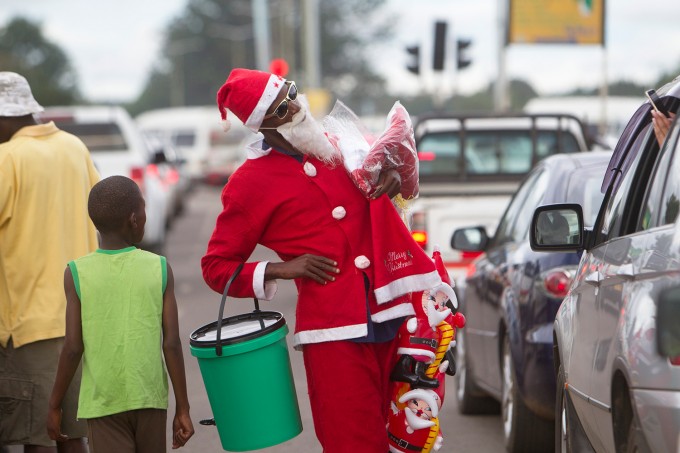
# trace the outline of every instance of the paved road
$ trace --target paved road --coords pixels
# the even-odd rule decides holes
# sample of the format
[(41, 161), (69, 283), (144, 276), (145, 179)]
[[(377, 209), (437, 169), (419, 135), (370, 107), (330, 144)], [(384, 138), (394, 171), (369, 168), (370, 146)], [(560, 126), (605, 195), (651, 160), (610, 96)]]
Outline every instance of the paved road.
[[(175, 274), (177, 294), (190, 400), (196, 433), (184, 450), (190, 452), (213, 452), (222, 451), (216, 428), (198, 425), (198, 419), (211, 417), (211, 412), (196, 359), (189, 352), (188, 337), (193, 330), (216, 319), (220, 297), (206, 286), (202, 280), (199, 264), (220, 207), (218, 188), (200, 187), (189, 198), (186, 211), (175, 223), (170, 233), (166, 254)], [(466, 417), (458, 415), (454, 395), (449, 393), (440, 416), (445, 442), (441, 452), (473, 451), (479, 453), (494, 453), (503, 451), (502, 445), (501, 422), (499, 416), (484, 416)], [(301, 353), (289, 348), (304, 429), (300, 435), (286, 443), (260, 451), (275, 453), (305, 453), (321, 452), (321, 448), (314, 434), (306, 388), (306, 382)], [(294, 321), (295, 288), (292, 282), (279, 282), (279, 289), (274, 300), (261, 302), (261, 308), (282, 312), (292, 331)], [(229, 299), (225, 316), (252, 311), (252, 300)], [(258, 247), (255, 259), (275, 259), (271, 251)], [(257, 412), (266, 408), (244, 408), (244, 416), (257, 420)], [(453, 392), (453, 384), (449, 378), (449, 392)], [(169, 425), (173, 415), (169, 410)], [(289, 334), (288, 342), (290, 347), (291, 338)]]

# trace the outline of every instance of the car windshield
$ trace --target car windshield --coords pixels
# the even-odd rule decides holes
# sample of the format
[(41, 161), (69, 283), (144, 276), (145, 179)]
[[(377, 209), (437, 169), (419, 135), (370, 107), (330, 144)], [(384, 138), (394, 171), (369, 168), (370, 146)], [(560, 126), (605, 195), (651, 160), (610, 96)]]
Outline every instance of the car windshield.
[(573, 173), (569, 183), (567, 202), (580, 204), (583, 209), (583, 219), (586, 227), (592, 227), (595, 223), (597, 215), (603, 200), (604, 196), (600, 189), (604, 168), (600, 166), (580, 168), (578, 172)]
[(91, 153), (118, 151), (125, 151), (129, 149), (120, 127), (115, 123), (81, 123), (59, 122), (58, 127), (63, 130), (79, 137), (87, 147)]
[[(497, 175), (525, 175), (532, 167), (534, 160), (532, 153), (532, 132), (523, 130), (493, 130), (473, 131), (467, 130), (462, 138), (460, 131), (451, 131), (431, 133), (422, 136), (418, 145), (420, 169), (419, 173), (421, 177), (476, 175), (492, 176)], [(536, 131), (536, 160), (560, 152), (570, 153), (579, 151), (578, 142), (572, 134), (565, 131)], [(461, 152), (462, 145), (466, 148)]]

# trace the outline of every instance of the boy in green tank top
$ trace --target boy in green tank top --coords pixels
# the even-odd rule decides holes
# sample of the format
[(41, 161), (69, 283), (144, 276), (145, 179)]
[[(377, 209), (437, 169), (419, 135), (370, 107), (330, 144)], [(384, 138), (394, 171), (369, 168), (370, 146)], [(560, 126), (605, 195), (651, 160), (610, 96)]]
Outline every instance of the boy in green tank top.
[(67, 300), (66, 319), (66, 336), (49, 405), (47, 432), (54, 441), (68, 440), (60, 430), (62, 400), (82, 357), (83, 371), (78, 407), (78, 418), (87, 419), (89, 445), (91, 453), (164, 453), (166, 449), (166, 427), (168, 396), (167, 373), (171, 377), (176, 403), (172, 437), (172, 449), (182, 447), (195, 432), (190, 417), (172, 269), (163, 257), (137, 249), (134, 245), (142, 241), (146, 219), (144, 199), (136, 183), (124, 176), (112, 176), (97, 183), (90, 192), (87, 211), (100, 234), (100, 249), (71, 262), (65, 270), (64, 283)]

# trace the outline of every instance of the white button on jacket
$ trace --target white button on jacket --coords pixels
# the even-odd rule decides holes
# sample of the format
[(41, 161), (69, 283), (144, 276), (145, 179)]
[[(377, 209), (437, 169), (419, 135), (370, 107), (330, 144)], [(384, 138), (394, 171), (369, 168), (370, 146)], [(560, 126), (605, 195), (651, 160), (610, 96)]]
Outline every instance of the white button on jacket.
[(339, 206), (335, 208), (334, 208), (332, 212), (332, 215), (334, 219), (338, 220), (343, 219), (346, 215), (346, 211), (344, 207), (343, 206)]
[(307, 161), (304, 165), (304, 173), (311, 177), (315, 177), (317, 175), (317, 171), (315, 167), (312, 163), (308, 162)]
[(361, 256), (356, 257), (354, 261), (356, 267), (360, 269), (365, 269), (370, 266), (370, 260), (365, 256), (363, 255), (359, 255)]

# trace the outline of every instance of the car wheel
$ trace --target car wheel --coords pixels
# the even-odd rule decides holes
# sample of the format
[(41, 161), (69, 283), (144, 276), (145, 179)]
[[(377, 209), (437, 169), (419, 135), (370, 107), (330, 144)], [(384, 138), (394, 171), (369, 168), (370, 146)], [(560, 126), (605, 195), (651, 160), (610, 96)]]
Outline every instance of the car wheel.
[(566, 375), (563, 367), (561, 363), (558, 370), (557, 379), (555, 413), (555, 425), (554, 429), (555, 435), (555, 453), (587, 453), (594, 452), (594, 450), (585, 436), (567, 396), (566, 383)]
[(519, 392), (510, 347), (509, 337), (505, 335), (502, 351), (502, 398), (501, 402), (503, 429), (506, 451), (511, 452), (541, 452), (550, 450), (554, 436), (554, 424), (534, 414), (524, 403)]
[(474, 381), (473, 375), (469, 367), (469, 363), (466, 359), (465, 342), (465, 338), (462, 329), (456, 331), (456, 345), (454, 350), (456, 358), (456, 373), (454, 377), (454, 382), (456, 389), (457, 406), (459, 413), (466, 415), (483, 414), (496, 414), (500, 412), (500, 407), (497, 401), (487, 395), (477, 387)]
[(645, 439), (639, 422), (636, 416), (633, 416), (630, 425), (628, 432), (627, 438), (626, 449), (625, 448), (626, 453), (649, 453), (650, 451)]

